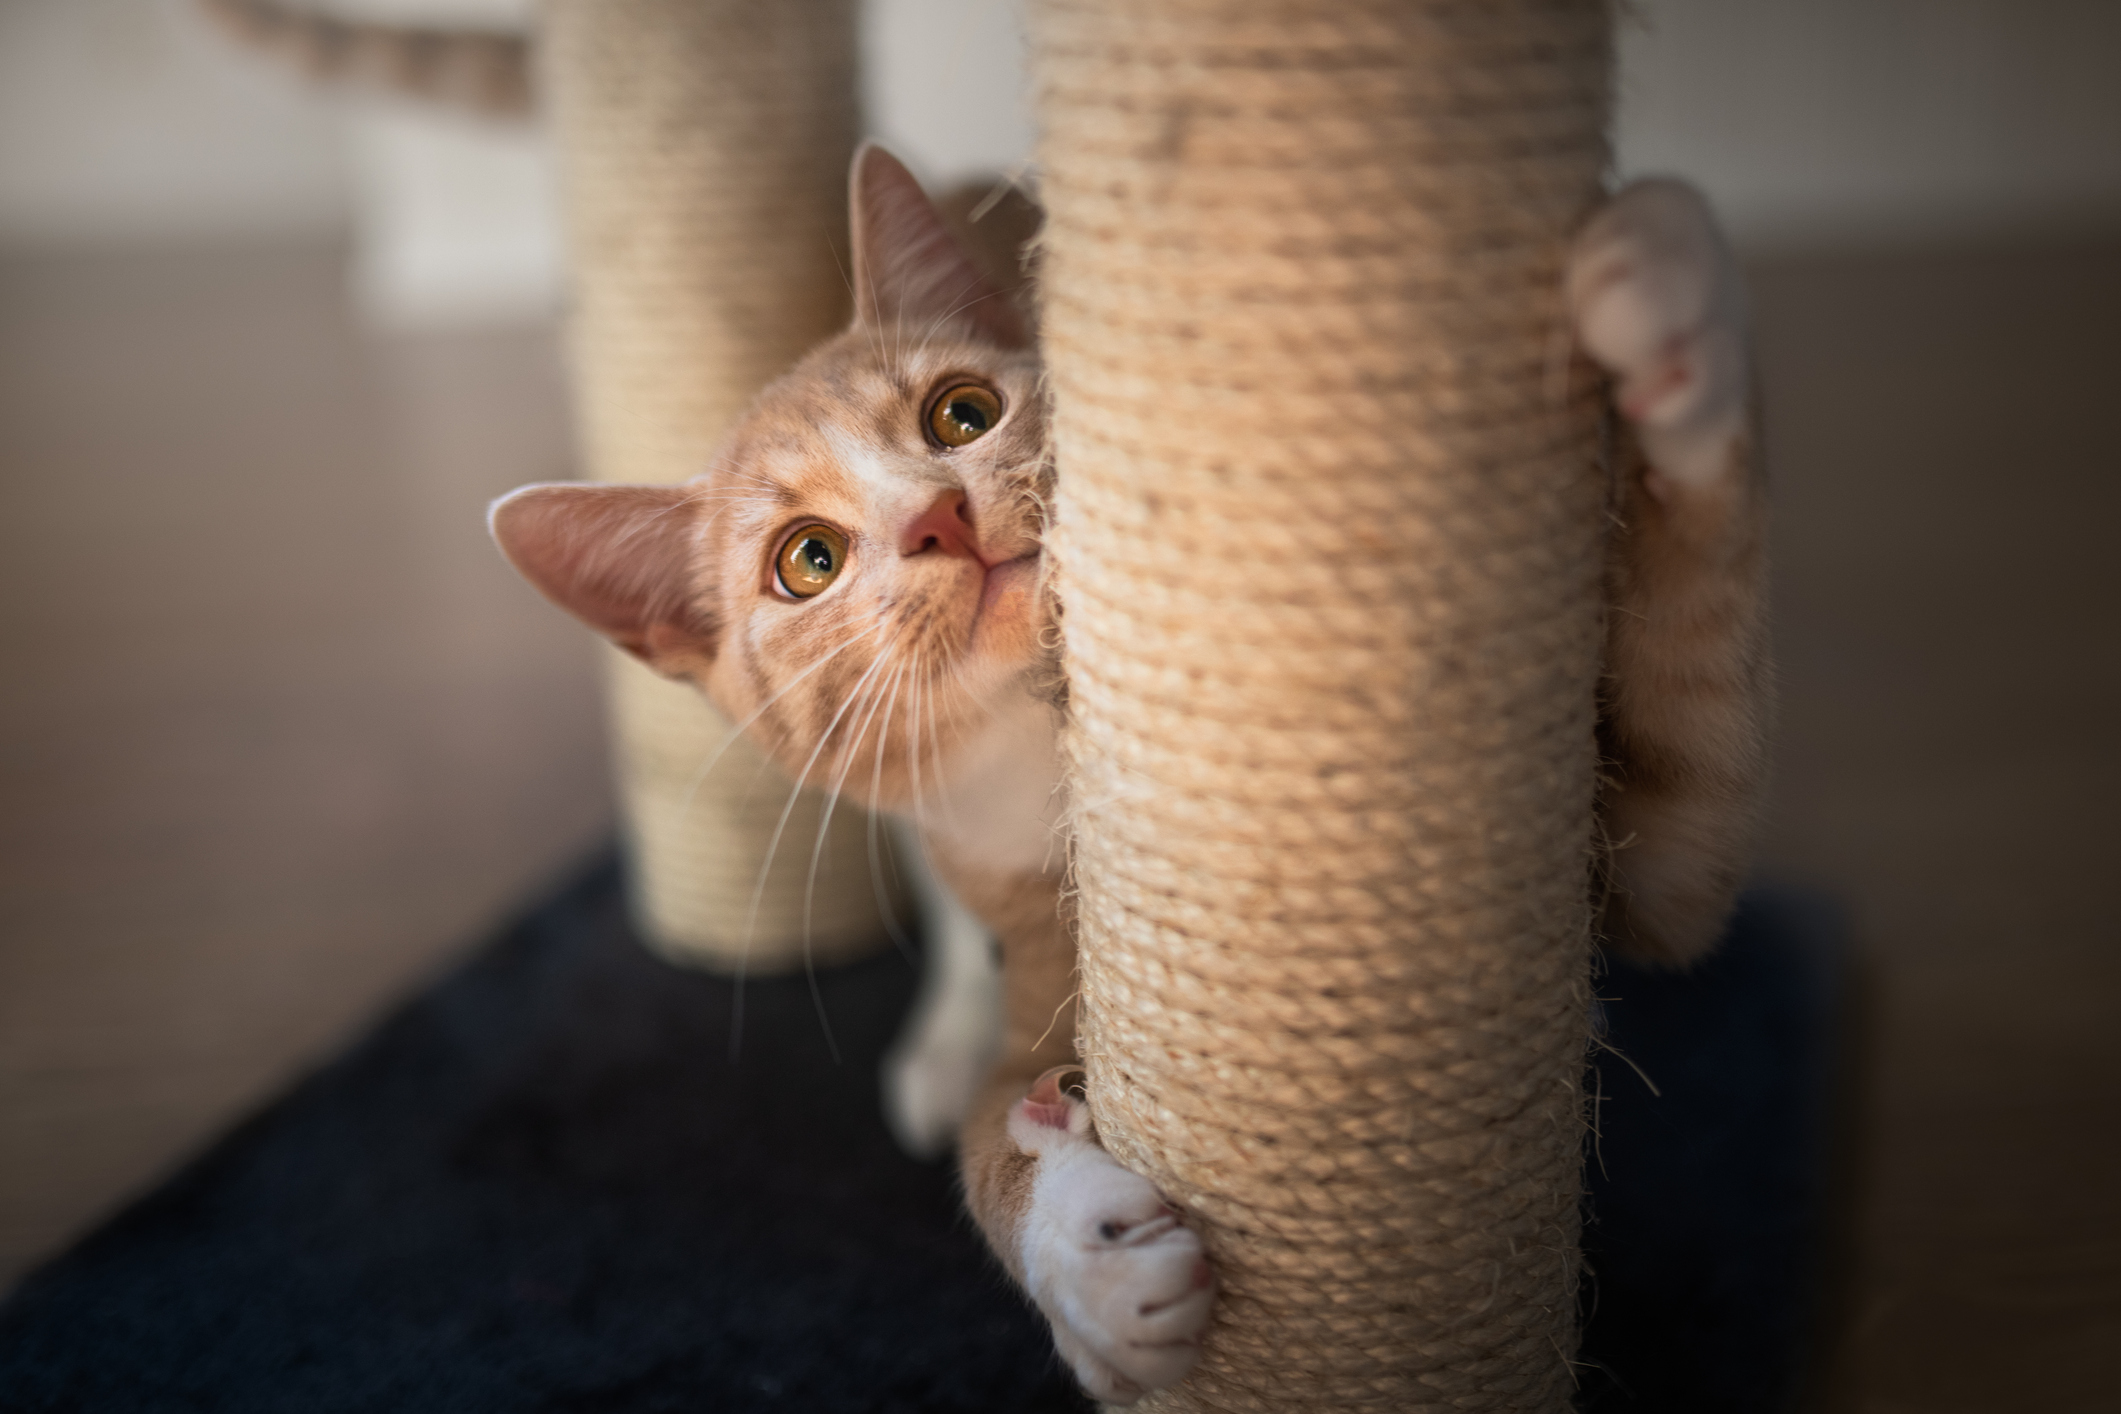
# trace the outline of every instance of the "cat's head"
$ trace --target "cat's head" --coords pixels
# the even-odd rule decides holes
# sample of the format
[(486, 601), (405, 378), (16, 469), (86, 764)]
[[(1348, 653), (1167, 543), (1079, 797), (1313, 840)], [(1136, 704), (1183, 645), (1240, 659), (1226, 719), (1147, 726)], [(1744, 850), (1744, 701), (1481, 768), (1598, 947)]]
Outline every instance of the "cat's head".
[(526, 487), (495, 503), (490, 524), (504, 555), (547, 596), (664, 674), (695, 681), (791, 773), (885, 806), (908, 804), (926, 776), (947, 775), (952, 751), (978, 730), (1000, 697), (1057, 680), (1041, 539), (1052, 479), (1039, 367), (1023, 315), (970, 261), (906, 168), (878, 147), (856, 155), (851, 181), (854, 321), (761, 394), (697, 480), (673, 488), (572, 483)]

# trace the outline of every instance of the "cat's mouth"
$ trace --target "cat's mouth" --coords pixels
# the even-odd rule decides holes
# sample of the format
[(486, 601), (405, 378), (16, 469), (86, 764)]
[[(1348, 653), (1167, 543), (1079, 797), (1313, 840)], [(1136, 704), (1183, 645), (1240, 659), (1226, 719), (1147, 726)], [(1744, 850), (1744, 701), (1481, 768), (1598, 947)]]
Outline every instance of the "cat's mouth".
[(1018, 586), (1029, 586), (1035, 584), (1042, 552), (1035, 550), (1027, 554), (986, 566), (981, 605), (982, 615), (997, 602), (998, 597), (1013, 592)]

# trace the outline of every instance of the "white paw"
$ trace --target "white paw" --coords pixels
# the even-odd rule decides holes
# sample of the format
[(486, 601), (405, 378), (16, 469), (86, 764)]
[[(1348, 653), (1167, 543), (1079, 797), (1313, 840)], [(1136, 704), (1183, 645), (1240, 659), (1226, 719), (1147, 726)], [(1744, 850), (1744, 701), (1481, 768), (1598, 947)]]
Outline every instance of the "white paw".
[(1216, 1289), (1200, 1241), (1146, 1179), (1121, 1167), (1089, 1137), (1088, 1110), (1079, 1100), (1061, 1093), (1050, 1076), (1009, 1113), (1009, 1132), (1020, 1147), (1040, 1161), (1022, 1236), (1023, 1265), (1031, 1294), (1052, 1325), (1056, 1346), (1090, 1395), (1108, 1404), (1132, 1404), (1147, 1392), (1176, 1384), (1193, 1368)]
[(1614, 377), (1620, 410), (1636, 425), (1653, 469), (1681, 485), (1703, 485), (1729, 464), (1729, 443), (1743, 428), (1748, 381), (1744, 302), (1739, 274), (1706, 202), (1695, 189), (1678, 181), (1655, 179), (1632, 183), (1608, 202), (1577, 237), (1569, 262), (1566, 289), (1578, 339), (1586, 353)]
[(932, 1158), (947, 1152), (1000, 1047), (1003, 1020), (1000, 979), (989, 932), (941, 884), (923, 871), (915, 880), (925, 925), (925, 962), (921, 989), (901, 1034), (883, 1060), (882, 1077), (885, 1118), (900, 1146), (915, 1157)]

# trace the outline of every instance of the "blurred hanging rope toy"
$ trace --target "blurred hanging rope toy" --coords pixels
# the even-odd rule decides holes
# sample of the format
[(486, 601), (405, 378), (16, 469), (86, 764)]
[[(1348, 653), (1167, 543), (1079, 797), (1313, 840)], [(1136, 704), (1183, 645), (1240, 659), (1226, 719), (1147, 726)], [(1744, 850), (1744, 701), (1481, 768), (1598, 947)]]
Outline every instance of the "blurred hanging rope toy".
[(195, 0), (202, 11), (231, 37), (293, 66), (314, 80), (375, 90), (436, 103), (490, 117), (512, 119), (527, 116), (533, 108), (529, 41), (525, 36), (501, 30), (425, 27), (354, 21), (321, 11), (269, 0)]

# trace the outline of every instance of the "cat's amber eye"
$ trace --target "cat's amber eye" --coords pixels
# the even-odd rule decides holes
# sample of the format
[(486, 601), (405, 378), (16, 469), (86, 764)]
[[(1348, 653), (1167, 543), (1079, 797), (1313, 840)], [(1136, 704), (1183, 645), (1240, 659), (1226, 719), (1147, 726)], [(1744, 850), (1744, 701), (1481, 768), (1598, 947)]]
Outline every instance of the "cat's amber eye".
[(1002, 412), (1001, 400), (993, 391), (976, 384), (965, 384), (948, 389), (935, 401), (928, 417), (929, 429), (937, 441), (946, 447), (959, 447), (972, 442), (992, 429), (999, 422)]
[(779, 584), (791, 596), (802, 600), (813, 597), (829, 587), (844, 568), (848, 555), (848, 541), (842, 533), (826, 525), (813, 523), (799, 528), (786, 539), (776, 557), (776, 572)]

